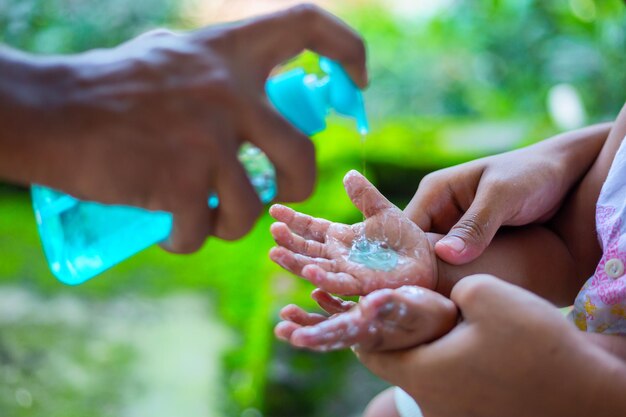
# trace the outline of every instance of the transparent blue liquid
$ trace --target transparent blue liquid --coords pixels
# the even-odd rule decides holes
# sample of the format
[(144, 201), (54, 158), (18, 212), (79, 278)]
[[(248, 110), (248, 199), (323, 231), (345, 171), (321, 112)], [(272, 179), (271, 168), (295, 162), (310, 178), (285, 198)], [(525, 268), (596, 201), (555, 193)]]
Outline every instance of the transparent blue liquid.
[(399, 258), (398, 253), (387, 246), (386, 242), (371, 240), (361, 236), (354, 241), (349, 254), (348, 260), (365, 266), (370, 269), (388, 272), (396, 268)]

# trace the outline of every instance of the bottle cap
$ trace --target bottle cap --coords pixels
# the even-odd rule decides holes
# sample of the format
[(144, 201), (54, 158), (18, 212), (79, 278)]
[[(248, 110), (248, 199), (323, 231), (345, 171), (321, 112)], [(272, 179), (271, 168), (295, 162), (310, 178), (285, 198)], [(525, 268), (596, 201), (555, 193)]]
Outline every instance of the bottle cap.
[(329, 110), (333, 109), (339, 114), (353, 118), (357, 121), (357, 128), (361, 134), (368, 133), (369, 128), (362, 94), (340, 64), (324, 57), (320, 57), (320, 67), (327, 76), (320, 79), (315, 75), (306, 73), (300, 68), (271, 78), (266, 85), (266, 91), (269, 98), (278, 111), (303, 132), (309, 136), (326, 129), (326, 117)]
[(320, 66), (323, 71), (328, 74), (328, 82), (330, 106), (339, 113), (346, 116), (352, 117), (356, 120), (359, 133), (364, 134), (368, 133), (369, 127), (362, 94), (358, 87), (353, 82), (340, 64), (322, 56), (320, 59)]

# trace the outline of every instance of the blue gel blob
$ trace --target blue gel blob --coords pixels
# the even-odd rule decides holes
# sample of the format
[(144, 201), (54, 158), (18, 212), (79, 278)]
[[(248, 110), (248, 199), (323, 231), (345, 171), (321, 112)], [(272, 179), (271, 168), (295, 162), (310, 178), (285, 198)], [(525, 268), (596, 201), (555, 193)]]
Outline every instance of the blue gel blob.
[(348, 258), (349, 261), (361, 264), (372, 270), (378, 270), (388, 272), (396, 268), (398, 261), (398, 254), (392, 249), (387, 246), (385, 242), (370, 240), (362, 235), (353, 242)]

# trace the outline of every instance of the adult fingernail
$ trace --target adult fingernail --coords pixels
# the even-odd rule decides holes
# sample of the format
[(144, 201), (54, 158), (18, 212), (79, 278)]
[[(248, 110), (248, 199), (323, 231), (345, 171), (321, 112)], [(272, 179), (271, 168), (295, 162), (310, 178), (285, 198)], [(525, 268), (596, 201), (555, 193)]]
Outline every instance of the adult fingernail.
[(465, 242), (461, 239), (457, 237), (454, 236), (448, 237), (443, 238), (439, 243), (448, 247), (454, 251), (458, 253), (462, 252), (465, 248), (466, 246)]

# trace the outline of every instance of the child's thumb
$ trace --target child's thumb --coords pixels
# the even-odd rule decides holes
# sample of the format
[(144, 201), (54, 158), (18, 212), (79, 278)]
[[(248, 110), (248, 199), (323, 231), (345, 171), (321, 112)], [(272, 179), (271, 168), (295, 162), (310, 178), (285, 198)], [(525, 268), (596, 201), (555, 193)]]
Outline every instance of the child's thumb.
[(343, 181), (347, 194), (353, 203), (363, 214), (367, 219), (386, 210), (393, 209), (399, 210), (397, 207), (381, 194), (379, 190), (362, 175), (355, 170), (350, 170), (345, 176)]

